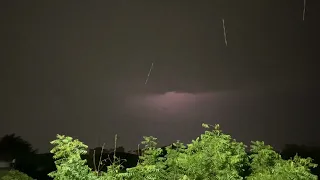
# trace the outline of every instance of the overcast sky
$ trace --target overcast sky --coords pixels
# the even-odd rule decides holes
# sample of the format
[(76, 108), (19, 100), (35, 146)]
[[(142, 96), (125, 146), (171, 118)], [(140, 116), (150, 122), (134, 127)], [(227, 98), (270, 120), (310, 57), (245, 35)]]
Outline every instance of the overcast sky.
[[(161, 1), (135, 0), (75, 1), (20, 1), (4, 0), (0, 6), (0, 71), (1, 75), (0, 104), (0, 136), (13, 132), (31, 142), (34, 146), (44, 152), (48, 151), (51, 147), (49, 143), (58, 133), (72, 136), (81, 140), (92, 148), (106, 142), (109, 147), (113, 147), (113, 136), (117, 133), (119, 137), (118, 144), (124, 145), (127, 150), (136, 148), (144, 135), (152, 135), (158, 137), (161, 145), (166, 145), (178, 139), (185, 142), (195, 138), (202, 133), (201, 123), (220, 124), (224, 131), (240, 141), (261, 140), (278, 148), (287, 143), (307, 144), (309, 145), (320, 144), (319, 117), (319, 65), (320, 0), (307, 0), (306, 20), (302, 22), (303, 0), (245, 0), (237, 1), (225, 0), (187, 1), (181, 0)], [(228, 47), (224, 42), (222, 19), (224, 19), (227, 32)], [(144, 84), (152, 62), (154, 65), (147, 84)]]

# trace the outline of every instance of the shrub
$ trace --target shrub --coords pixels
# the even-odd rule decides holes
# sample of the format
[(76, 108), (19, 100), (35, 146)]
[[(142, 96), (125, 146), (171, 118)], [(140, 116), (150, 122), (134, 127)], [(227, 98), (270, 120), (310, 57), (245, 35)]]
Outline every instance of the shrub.
[(301, 180), (317, 180), (317, 176), (310, 173), (310, 168), (314, 168), (318, 165), (312, 163), (312, 158), (302, 158), (296, 155), (293, 159), (287, 160), (283, 160), (280, 155), (273, 150), (271, 146), (266, 145), (262, 142), (257, 141), (252, 143), (251, 148), (252, 155), (250, 155), (251, 162), (252, 174), (246, 179), (251, 180), (262, 180), (260, 179), (267, 180), (290, 180), (294, 179)]
[(10, 170), (6, 175), (1, 178), (1, 180), (33, 180), (32, 178), (25, 174), (16, 170)]
[(86, 160), (81, 160), (81, 155), (86, 154), (87, 146), (78, 140), (73, 140), (73, 138), (61, 135), (57, 135), (57, 139), (50, 143), (56, 146), (51, 150), (51, 153), (54, 153), (54, 157), (57, 170), (49, 174), (49, 176), (57, 180), (84, 180), (89, 178), (93, 174), (90, 169), (86, 164)]
[(301, 158), (297, 156), (289, 160), (283, 160), (279, 154), (273, 150), (271, 146), (266, 145), (262, 142), (257, 141), (252, 143), (251, 147), (251, 155), (248, 155), (245, 150), (246, 146), (242, 143), (238, 142), (229, 135), (223, 134), (218, 125), (214, 126), (203, 124), (203, 127), (207, 129), (202, 135), (186, 145), (178, 141), (165, 149), (157, 148), (157, 138), (153, 137), (144, 137), (142, 154), (136, 167), (130, 168), (123, 171), (120, 161), (114, 155), (114, 161), (108, 168), (107, 172), (98, 173), (92, 172), (90, 168), (86, 165), (86, 161), (81, 159), (81, 155), (86, 153), (87, 146), (78, 140), (74, 140), (70, 137), (58, 135), (57, 140), (50, 142), (55, 145), (51, 152), (55, 154), (54, 157), (56, 160), (57, 171), (50, 173), (50, 176), (57, 180), (161, 180), (239, 180), (243, 179), (254, 180), (287, 180), (291, 179), (308, 180), (316, 180), (317, 176), (311, 174), (310, 169), (318, 166), (309, 158)]

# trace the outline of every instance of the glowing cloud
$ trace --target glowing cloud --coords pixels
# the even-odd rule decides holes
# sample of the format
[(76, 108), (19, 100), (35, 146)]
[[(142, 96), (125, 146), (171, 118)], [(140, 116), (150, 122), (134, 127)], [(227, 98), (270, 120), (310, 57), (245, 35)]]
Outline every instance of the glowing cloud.
[(204, 93), (196, 94), (177, 92), (168, 92), (164, 94), (152, 94), (141, 96), (136, 96), (132, 98), (127, 99), (126, 103), (128, 108), (135, 114), (139, 116), (148, 117), (152, 119), (157, 118), (162, 118), (170, 116), (170, 117), (183, 118), (190, 117), (194, 117), (196, 113), (198, 106), (202, 105), (207, 102), (212, 102), (214, 98), (214, 93)]

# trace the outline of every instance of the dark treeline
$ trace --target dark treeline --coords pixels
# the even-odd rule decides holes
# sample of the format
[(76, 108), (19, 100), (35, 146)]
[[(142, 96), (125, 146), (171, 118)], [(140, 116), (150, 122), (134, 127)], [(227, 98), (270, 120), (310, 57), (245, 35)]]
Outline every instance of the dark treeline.
[[(43, 180), (50, 179), (47, 174), (57, 169), (56, 168), (54, 163), (53, 154), (49, 153), (40, 154), (35, 150), (33, 149), (31, 144), (24, 140), (19, 136), (17, 136), (14, 134), (3, 136), (0, 142), (0, 162), (8, 162), (13, 163), (11, 167), (25, 173), (31, 177), (35, 179), (39, 179)], [(124, 168), (128, 168), (136, 166), (138, 161), (138, 153), (142, 150), (130, 152), (125, 152), (125, 149), (122, 147), (117, 147), (116, 150), (112, 149), (102, 149), (101, 146), (93, 149), (89, 149), (87, 155), (83, 155), (83, 159), (87, 159), (88, 166), (94, 170), (98, 170), (106, 171), (107, 166), (113, 162), (114, 152), (116, 157), (122, 160), (122, 164)], [(281, 151), (281, 155), (284, 159), (288, 159), (293, 157), (297, 154), (303, 158), (310, 157), (314, 159), (314, 163), (320, 164), (320, 147), (312, 147), (301, 145), (290, 144), (285, 146), (285, 148)], [(320, 167), (312, 169), (312, 173), (319, 176), (320, 174)], [(163, 157), (166, 152), (163, 146)], [(101, 163), (99, 166), (99, 161)]]

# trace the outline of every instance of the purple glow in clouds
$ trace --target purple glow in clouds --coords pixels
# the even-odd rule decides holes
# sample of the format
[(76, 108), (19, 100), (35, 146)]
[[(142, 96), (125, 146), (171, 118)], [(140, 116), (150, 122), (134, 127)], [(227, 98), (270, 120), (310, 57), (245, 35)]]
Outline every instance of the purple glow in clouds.
[(144, 118), (159, 119), (163, 118), (167, 118), (168, 116), (173, 117), (180, 119), (194, 117), (197, 113), (197, 106), (202, 106), (211, 102), (213, 102), (214, 97), (214, 93), (203, 93), (195, 94), (179, 92), (168, 92), (164, 94), (152, 94), (137, 96), (127, 99), (127, 105), (131, 112), (139, 116), (143, 116)]

